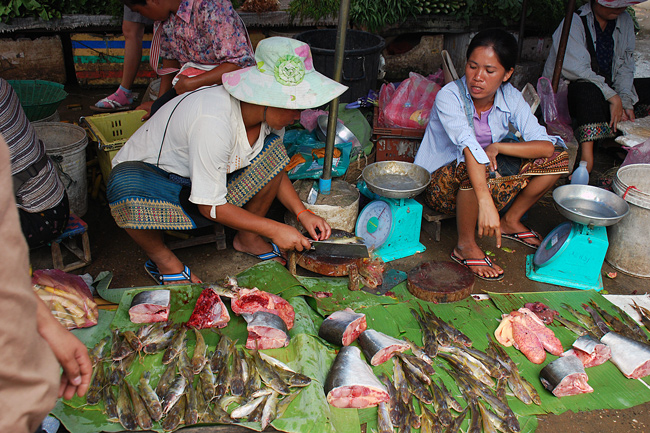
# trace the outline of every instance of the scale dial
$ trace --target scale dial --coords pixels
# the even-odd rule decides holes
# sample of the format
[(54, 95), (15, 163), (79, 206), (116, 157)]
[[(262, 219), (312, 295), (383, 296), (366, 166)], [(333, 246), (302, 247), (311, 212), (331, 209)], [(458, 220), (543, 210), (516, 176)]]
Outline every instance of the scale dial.
[(544, 266), (553, 258), (558, 254), (569, 238), (571, 234), (573, 226), (571, 222), (564, 222), (559, 225), (546, 236), (535, 253), (533, 261), (534, 265), (539, 267)]
[(389, 237), (391, 233), (393, 222), (393, 217), (391, 207), (386, 201), (376, 200), (369, 203), (362, 211), (357, 219), (356, 228), (356, 235), (363, 238), (365, 243), (369, 248), (376, 249), (385, 243)]

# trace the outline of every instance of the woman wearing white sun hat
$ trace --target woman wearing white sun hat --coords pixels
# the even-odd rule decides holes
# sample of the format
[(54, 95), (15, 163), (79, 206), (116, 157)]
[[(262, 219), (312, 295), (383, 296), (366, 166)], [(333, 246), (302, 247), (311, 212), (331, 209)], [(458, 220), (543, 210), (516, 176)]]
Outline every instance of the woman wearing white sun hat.
[[(581, 160), (586, 161), (588, 172), (593, 168), (593, 147), (596, 140), (613, 137), (617, 130), (618, 122), (648, 115), (648, 104), (650, 104), (650, 79), (634, 79), (635, 68), (634, 53), (635, 45), (634, 22), (625, 9), (646, 0), (590, 0), (573, 15), (562, 71), (562, 77), (570, 82), (568, 90), (569, 111), (572, 117), (577, 139), (581, 146)], [(543, 75), (550, 79), (553, 75), (563, 23), (560, 23), (553, 36), (553, 45), (545, 66)]]
[(232, 244), (236, 250), (257, 256), (262, 260), (273, 259), (283, 262), (281, 250), (310, 248), (309, 240), (292, 227), (265, 217), (273, 200), (277, 199), (295, 215), (313, 239), (326, 239), (332, 230), (323, 219), (306, 210), (283, 169), (289, 161), (281, 139), (285, 127), (299, 120), (301, 110), (321, 106), (343, 93), (347, 88), (315, 71), (309, 46), (297, 40), (280, 37), (263, 39), (258, 45), (255, 56), (256, 65), (223, 75), (223, 86), (204, 87), (177, 97), (166, 104), (130, 138), (114, 159), (107, 190), (111, 211), (118, 225), (124, 228), (150, 258), (144, 268), (160, 284), (183, 281), (200, 282), (163, 242), (162, 231), (189, 229), (208, 222), (218, 222), (238, 230)]

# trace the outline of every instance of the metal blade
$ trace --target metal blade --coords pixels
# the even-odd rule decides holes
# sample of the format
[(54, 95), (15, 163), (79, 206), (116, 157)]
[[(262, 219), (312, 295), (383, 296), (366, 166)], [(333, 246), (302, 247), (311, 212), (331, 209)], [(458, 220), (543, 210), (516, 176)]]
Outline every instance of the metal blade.
[(323, 241), (312, 241), (312, 247), (318, 254), (326, 256), (346, 258), (368, 258), (369, 256), (368, 250), (366, 244), (350, 243), (347, 244)]

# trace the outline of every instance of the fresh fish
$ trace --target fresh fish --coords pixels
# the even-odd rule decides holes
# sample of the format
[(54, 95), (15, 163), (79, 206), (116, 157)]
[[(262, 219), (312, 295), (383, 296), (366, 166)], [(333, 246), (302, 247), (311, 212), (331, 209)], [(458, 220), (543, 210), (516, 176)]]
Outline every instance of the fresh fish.
[(276, 419), (282, 417), (282, 416), (286, 411), (293, 401), (300, 393), (299, 392), (295, 392), (285, 397), (278, 403)]
[(493, 356), (503, 366), (509, 371), (519, 368), (505, 351), (501, 345), (497, 344), (492, 337), (491, 333), (487, 333), (488, 347), (487, 352)]
[(94, 365), (103, 360), (104, 352), (110, 341), (110, 337), (105, 337), (98, 342), (89, 352), (89, 356), (93, 364)]
[(431, 387), (433, 399), (433, 405), (436, 410), (436, 413), (440, 422), (444, 426), (448, 426), (451, 424), (452, 420), (451, 414), (447, 405), (447, 401), (442, 393), (441, 389), (437, 386), (435, 382), (432, 382)]
[(244, 387), (244, 396), (247, 398), (257, 391), (262, 387), (262, 381), (260, 376), (256, 369), (255, 362), (245, 351), (244, 353), (244, 357), (248, 365), (249, 375)]
[(141, 350), (142, 348), (142, 343), (136, 334), (136, 333), (130, 330), (126, 330), (122, 334), (124, 338), (129, 344), (133, 349), (133, 350), (137, 352)]
[(145, 404), (135, 388), (128, 381), (124, 381), (124, 383), (129, 392), (131, 399), (133, 405), (135, 418), (138, 425), (141, 429), (146, 430), (152, 428), (153, 424), (152, 419), (149, 413)]
[(593, 388), (587, 384), (588, 378), (581, 361), (575, 356), (565, 356), (559, 358), (545, 366), (540, 372), (540, 380), (545, 388), (554, 394), (555, 396), (560, 397), (593, 392)]
[(171, 344), (174, 336), (180, 327), (177, 324), (166, 329), (162, 328), (160, 330), (156, 329), (149, 334), (143, 342), (143, 352), (146, 354), (153, 354), (167, 349)]
[(212, 370), (214, 374), (218, 374), (221, 370), (226, 363), (227, 365), (230, 354), (231, 348), (234, 344), (230, 338), (226, 335), (222, 335), (218, 343), (214, 353), (211, 360), (211, 364)]
[(385, 401), (378, 404), (378, 418), (377, 425), (379, 433), (393, 433), (394, 429), (389, 411), (388, 405)]
[(423, 348), (425, 353), (430, 359), (436, 357), (438, 349), (438, 344), (435, 333), (429, 328), (426, 322), (419, 313), (415, 310), (411, 309), (411, 313), (416, 319), (420, 325), (423, 336)]
[(395, 359), (393, 366), (393, 376), (395, 383), (395, 388), (397, 389), (397, 393), (403, 402), (403, 403), (408, 405), (410, 402), (410, 395), (408, 389), (408, 384), (405, 375), (405, 373), (399, 361)]
[(622, 335), (624, 335), (632, 339), (636, 339), (636, 334), (628, 327), (618, 318), (612, 315), (599, 306), (592, 300), (590, 300), (589, 303), (603, 318), (610, 326), (616, 332)]
[(245, 347), (249, 349), (268, 349), (285, 347), (289, 344), (290, 338), (287, 326), (283, 319), (278, 315), (264, 311), (257, 311), (251, 314), (246, 312), (241, 314), (247, 323), (248, 336)]
[(359, 335), (358, 340), (365, 357), (371, 365), (376, 366), (385, 362), (397, 352), (403, 352), (409, 349), (409, 345), (406, 342), (387, 335), (373, 329), (368, 329)]
[(631, 332), (637, 336), (636, 340), (640, 338), (639, 342), (640, 341), (644, 341), (644, 342), (648, 340), (646, 333), (641, 328), (636, 321), (629, 316), (624, 310), (615, 305), (613, 307), (619, 314), (621, 318), (625, 324), (631, 331)]
[(102, 391), (106, 383), (105, 371), (103, 363), (99, 361), (95, 366), (93, 370), (94, 371), (94, 375), (91, 381), (86, 397), (86, 401), (88, 405), (93, 405), (97, 404), (100, 400), (102, 395)]
[(303, 387), (307, 386), (311, 383), (311, 379), (307, 376), (300, 373), (288, 371), (278, 367), (274, 367), (276, 372), (282, 381), (290, 387)]
[(169, 388), (163, 396), (161, 404), (162, 404), (163, 414), (168, 414), (172, 408), (179, 400), (183, 395), (187, 386), (187, 379), (182, 375), (178, 375), (171, 384)]
[(225, 363), (221, 365), (220, 370), (212, 370), (215, 375), (215, 398), (220, 398), (224, 396), (228, 391), (230, 387), (230, 380), (231, 370), (229, 367), (229, 361), (235, 349), (235, 342), (232, 340), (225, 358)]
[(246, 420), (249, 422), (261, 422), (263, 409), (265, 406), (265, 402), (268, 401), (268, 396), (265, 396), (264, 399), (263, 403), (260, 404), (255, 407), (247, 417)]
[(420, 359), (431, 366), (433, 363), (433, 361), (425, 351), (413, 342), (407, 338), (403, 339), (408, 343), (411, 350), (414, 356)]
[(186, 407), (185, 411), (184, 420), (185, 424), (188, 425), (197, 424), (199, 415), (198, 409), (198, 405), (196, 391), (193, 386), (192, 382), (188, 382), (188, 383), (185, 389), (186, 403)]
[(435, 315), (429, 307), (429, 315), (437, 325), (443, 329), (447, 334), (451, 336), (454, 342), (461, 344), (467, 347), (472, 347), (472, 340), (456, 328), (446, 322)]
[(294, 325), (295, 313), (292, 306), (284, 299), (277, 295), (260, 290), (256, 288), (250, 289), (240, 287), (235, 298), (231, 300), (231, 308), (235, 314), (243, 315), (243, 313), (253, 314), (259, 311), (270, 313), (279, 316), (285, 323), (287, 329), (291, 329)]
[(155, 390), (156, 394), (159, 396), (166, 394), (166, 393), (176, 376), (177, 359), (168, 364), (166, 369), (161, 375)]
[(556, 319), (557, 321), (572, 332), (580, 336), (590, 334), (589, 330), (581, 326), (576, 323), (564, 318), (561, 316), (557, 316)]
[(121, 361), (113, 362), (111, 366), (111, 372), (109, 376), (109, 383), (112, 385), (116, 385), (127, 376), (132, 372), (130, 368), (137, 356), (137, 352), (131, 352), (128, 356), (122, 359)]
[(472, 369), (479, 369), (490, 376), (496, 379), (505, 376), (506, 373), (497, 360), (491, 357), (485, 353), (469, 347), (465, 348), (461, 348), (456, 346), (440, 346), (438, 351), (454, 355), (458, 358), (464, 358), (462, 362), (473, 365)]
[(242, 396), (244, 392), (244, 386), (242, 360), (239, 350), (235, 349), (233, 352), (233, 359), (232, 363), (231, 374), (230, 388), (232, 394), (238, 396)]
[(525, 377), (521, 376), (518, 369), (513, 369), (511, 372), (511, 376), (525, 389), (532, 402), (537, 405), (541, 405), (541, 400), (539, 394), (535, 388)]
[[(405, 370), (405, 375), (407, 382), (409, 390), (413, 396), (414, 396), (424, 404), (431, 404), (433, 400), (431, 393), (423, 383), (409, 370)], [(429, 380), (429, 384), (431, 383)]]
[(116, 350), (114, 355), (112, 357), (113, 361), (119, 361), (125, 358), (135, 352), (133, 347), (123, 335), (121, 340), (120, 338), (120, 343)]
[(246, 402), (232, 411), (230, 415), (232, 419), (238, 419), (246, 417), (259, 405), (268, 397), (265, 396), (261, 396)]
[(191, 361), (188, 355), (185, 346), (177, 358), (178, 360), (178, 369), (181, 374), (185, 376), (188, 381), (193, 381), (194, 374)]
[(503, 378), (497, 379), (495, 393), (497, 397), (501, 400), (505, 402), (507, 401), (506, 394), (507, 392), (508, 380), (511, 376), (509, 375)]
[(117, 407), (117, 402), (112, 386), (105, 386), (103, 390), (104, 402), (105, 412), (108, 420), (112, 422), (119, 422), (119, 417)]
[(204, 289), (197, 300), (193, 311), (190, 318), (186, 326), (198, 329), (215, 328), (223, 328), (229, 323), (230, 317), (229, 313), (222, 301), (220, 297), (215, 290), (214, 286), (209, 286)]
[(363, 408), (375, 406), (390, 399), (385, 387), (377, 378), (366, 362), (361, 359), (359, 349), (354, 346), (344, 346), (339, 352), (327, 376), (324, 387), (328, 403), (335, 407), (342, 408)]
[(485, 366), (474, 358), (472, 358), (450, 353), (444, 353), (440, 352), (438, 356), (443, 359), (444, 359), (457, 370), (464, 371), (479, 380), (484, 384), (491, 388), (494, 386), (494, 382)]
[(420, 358), (416, 356), (402, 353), (397, 353), (400, 359), (406, 360), (412, 364), (415, 367), (419, 369), (426, 375), (431, 376), (435, 375), (435, 369), (428, 363)]
[(421, 406), (421, 422), (420, 433), (437, 433), (442, 431), (442, 427), (439, 422), (438, 417), (425, 406)]
[[(218, 405), (222, 410), (227, 411), (232, 404), (241, 405), (244, 400), (241, 396), (234, 396), (229, 394), (222, 397), (218, 400)], [(262, 395), (257, 395), (250, 399), (251, 400)], [(263, 394), (264, 397), (269, 394)]]
[(150, 371), (144, 371), (139, 383), (139, 393), (153, 421), (159, 421), (162, 417), (162, 406), (158, 396), (150, 385)]
[(608, 361), (611, 357), (611, 348), (599, 340), (587, 335), (578, 338), (573, 344), (571, 349), (564, 353), (562, 356), (573, 355), (578, 357), (586, 368), (596, 366)]
[(449, 426), (445, 432), (446, 433), (456, 433), (459, 431), (462, 424), (467, 414), (469, 409), (469, 404), (452, 422)]
[(276, 418), (277, 414), (277, 409), (279, 398), (279, 394), (275, 391), (267, 398), (262, 411), (261, 424), (262, 431)]
[(181, 352), (184, 345), (187, 329), (186, 327), (182, 327), (178, 332), (176, 332), (169, 347), (166, 350), (164, 354), (162, 359), (162, 363), (166, 365), (175, 359)]
[(647, 330), (650, 330), (650, 311), (643, 307), (639, 305), (634, 301), (633, 302), (633, 307), (637, 313), (638, 313), (643, 324)]
[(604, 334), (611, 332), (611, 330), (608, 325), (599, 314), (598, 312), (593, 309), (588, 305), (583, 303), (582, 305), (585, 310), (590, 314), (596, 325), (599, 330)]
[(267, 363), (260, 357), (259, 352), (255, 350), (252, 354), (256, 367), (257, 371), (263, 382), (277, 392), (283, 395), (286, 395), (290, 393), (288, 386), (281, 380), (271, 365)]
[(532, 399), (527, 390), (514, 374), (507, 377), (507, 382), (510, 388), (513, 392), (516, 397), (525, 404), (528, 405), (532, 404)]
[(121, 347), (122, 341), (119, 330), (115, 329), (111, 331), (112, 337), (111, 347), (110, 354), (111, 359), (115, 359), (115, 358), (120, 347)]
[(473, 398), (468, 400), (468, 406), (470, 409), (470, 420), (468, 428), (466, 433), (481, 433), (482, 429), (481, 428), (481, 417), (480, 412), (478, 406), (477, 398)]
[(133, 430), (137, 428), (137, 422), (135, 416), (133, 412), (132, 403), (125, 385), (123, 381), (119, 389), (117, 400), (117, 412), (119, 421), (122, 426), (127, 430)]
[(202, 394), (207, 402), (211, 401), (215, 396), (215, 378), (211, 368), (211, 364), (207, 362), (199, 375), (199, 379), (202, 389)]
[(196, 339), (195, 342), (195, 347), (193, 355), (191, 362), (192, 369), (194, 374), (199, 374), (208, 360), (206, 356), (207, 346), (203, 337), (203, 336), (199, 330), (195, 328), (194, 330)]
[(186, 410), (186, 398), (183, 396), (177, 399), (168, 411), (161, 425), (164, 431), (173, 431), (180, 425)]
[(562, 307), (569, 311), (578, 321), (582, 323), (585, 327), (593, 332), (595, 329), (599, 329), (591, 316), (580, 312), (575, 309), (568, 304), (562, 303)]
[(499, 431), (504, 433), (508, 433), (509, 431), (508, 427), (504, 420), (496, 414), (487, 408), (480, 399), (478, 402), (478, 407), (480, 411), (482, 420), (483, 432), (486, 433), (496, 433)]
[(413, 364), (410, 359), (402, 355), (404, 354), (398, 353), (398, 357), (402, 363), (404, 370), (409, 372), (413, 375), (418, 378), (418, 380), (428, 385), (431, 381), (430, 377), (423, 371), (418, 367)]
[(462, 412), (463, 408), (458, 402), (451, 394), (447, 388), (442, 380), (436, 383), (439, 387), (447, 403), (447, 406), (457, 412)]
[(147, 290), (139, 292), (133, 298), (128, 312), (131, 322), (136, 323), (145, 323), (164, 322), (168, 320), (170, 309), (170, 291), (166, 289), (160, 289), (158, 290)]
[(650, 345), (642, 343), (618, 334), (611, 332), (602, 337), (600, 341), (610, 347), (611, 351), (611, 360), (627, 378), (636, 379), (647, 376), (650, 372)]
[(404, 412), (402, 409), (402, 402), (399, 396), (395, 387), (388, 376), (383, 372), (379, 377), (380, 381), (384, 384), (387, 390), (389, 396), (388, 407), (392, 424), (396, 425), (400, 425), (402, 421), (400, 420), (404, 417)]
[(351, 308), (346, 309), (334, 312), (323, 321), (319, 329), (319, 336), (331, 344), (347, 346), (356, 340), (359, 335), (367, 329), (367, 326), (365, 314), (359, 313), (355, 313)]

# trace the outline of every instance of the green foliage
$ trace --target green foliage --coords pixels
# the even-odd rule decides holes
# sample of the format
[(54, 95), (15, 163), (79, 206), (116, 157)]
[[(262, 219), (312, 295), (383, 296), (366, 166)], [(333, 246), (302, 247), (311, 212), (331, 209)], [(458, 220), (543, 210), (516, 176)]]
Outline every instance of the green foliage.
[(47, 21), (54, 19), (61, 18), (62, 14), (110, 15), (121, 18), (123, 7), (122, 3), (118, 1), (93, 0), (4, 0), (0, 7), (0, 20), (4, 23), (8, 23), (15, 18), (39, 18)]

